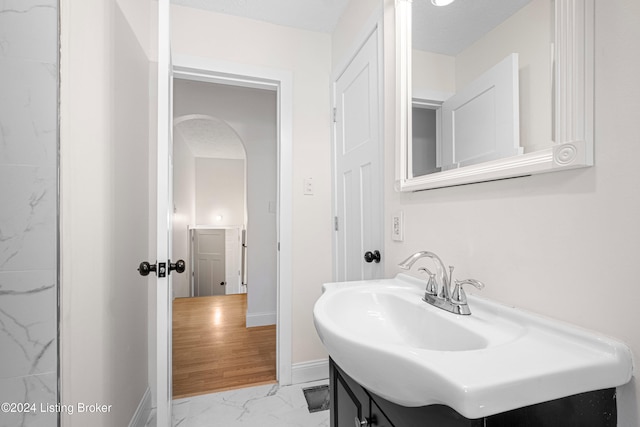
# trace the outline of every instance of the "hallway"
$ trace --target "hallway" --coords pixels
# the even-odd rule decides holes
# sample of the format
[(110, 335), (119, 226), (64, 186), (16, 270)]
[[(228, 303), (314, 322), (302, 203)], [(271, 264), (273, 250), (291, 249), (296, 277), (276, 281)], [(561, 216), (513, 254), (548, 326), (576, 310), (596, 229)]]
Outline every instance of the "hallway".
[(255, 385), (274, 383), (276, 379), (276, 325), (247, 328), (245, 319), (247, 303), (247, 294), (189, 298), (178, 298), (173, 301), (173, 398), (176, 399)]

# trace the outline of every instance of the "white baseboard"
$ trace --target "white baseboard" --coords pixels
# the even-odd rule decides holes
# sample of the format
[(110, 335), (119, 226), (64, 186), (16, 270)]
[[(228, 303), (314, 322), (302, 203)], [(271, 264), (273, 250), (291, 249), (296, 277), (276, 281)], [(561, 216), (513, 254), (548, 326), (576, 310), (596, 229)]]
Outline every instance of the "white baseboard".
[(270, 325), (275, 325), (276, 323), (277, 316), (276, 312), (261, 312), (259, 313), (252, 313), (254, 314), (247, 313), (246, 318), (246, 326), (249, 327), (265, 326)]
[(151, 393), (149, 388), (147, 388), (129, 424), (129, 427), (145, 427), (152, 409)]
[(292, 365), (292, 383), (296, 384), (322, 380), (329, 378), (329, 363), (328, 359), (321, 359), (306, 362), (296, 363)]

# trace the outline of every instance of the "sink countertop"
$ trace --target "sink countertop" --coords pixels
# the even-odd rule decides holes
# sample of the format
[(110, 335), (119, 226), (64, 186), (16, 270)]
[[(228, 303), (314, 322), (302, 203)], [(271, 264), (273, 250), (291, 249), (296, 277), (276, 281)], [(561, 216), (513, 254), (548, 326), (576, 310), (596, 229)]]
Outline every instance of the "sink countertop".
[(314, 320), (320, 337), (331, 356), (341, 368), (366, 388), (389, 401), (405, 406), (448, 405), (468, 418), (478, 418), (583, 392), (619, 386), (628, 382), (632, 375), (632, 356), (627, 346), (617, 341), (563, 322), (557, 321), (471, 295), (467, 297), (472, 314), (468, 316), (456, 315), (429, 305), (421, 300), (426, 282), (404, 274), (400, 274), (392, 279), (352, 282), (327, 283), (323, 287), (324, 292), (314, 308)]

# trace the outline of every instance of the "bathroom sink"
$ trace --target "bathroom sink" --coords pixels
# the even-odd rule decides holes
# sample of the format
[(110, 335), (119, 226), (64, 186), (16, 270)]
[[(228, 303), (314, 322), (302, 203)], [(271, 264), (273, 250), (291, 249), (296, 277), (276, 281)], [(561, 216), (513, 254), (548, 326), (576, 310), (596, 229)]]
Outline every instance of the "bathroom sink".
[(404, 274), (400, 274), (392, 279), (324, 284), (323, 293), (314, 307), (314, 321), (319, 335), (330, 356), (346, 373), (370, 391), (396, 404), (413, 407), (440, 403), (449, 406), (468, 418), (478, 418), (579, 393), (622, 385), (630, 380), (632, 373), (631, 351), (622, 343), (561, 322), (554, 321), (470, 295), (468, 299), (473, 314), (467, 316), (455, 315), (422, 302), (425, 282)]
[(501, 322), (505, 329), (490, 328), (491, 325), (483, 324), (476, 318), (466, 319), (438, 309), (430, 309), (421, 299), (420, 289), (406, 289), (395, 286), (381, 285), (380, 281), (368, 285), (340, 286), (340, 292), (328, 292), (325, 296), (327, 300), (324, 310), (328, 318), (343, 333), (356, 336), (363, 341), (374, 342), (381, 347), (401, 346), (405, 348), (441, 351), (465, 351), (482, 349), (517, 337), (524, 329), (518, 325)]

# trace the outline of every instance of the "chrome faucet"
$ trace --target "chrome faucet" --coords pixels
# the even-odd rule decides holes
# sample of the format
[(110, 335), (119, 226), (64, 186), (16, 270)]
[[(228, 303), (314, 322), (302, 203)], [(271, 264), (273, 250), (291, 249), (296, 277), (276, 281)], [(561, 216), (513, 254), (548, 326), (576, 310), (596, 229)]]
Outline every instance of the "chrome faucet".
[[(442, 309), (456, 314), (467, 315), (471, 314), (467, 301), (466, 295), (463, 289), (463, 285), (471, 285), (479, 289), (484, 288), (484, 284), (476, 279), (467, 279), (460, 281), (457, 280), (453, 281), (453, 266), (449, 266), (449, 273), (448, 277), (446, 271), (443, 261), (435, 254), (428, 251), (421, 251), (415, 253), (399, 264), (398, 264), (401, 269), (409, 270), (414, 263), (422, 258), (430, 258), (436, 263), (436, 274), (423, 267), (418, 270), (428, 274), (427, 284), (423, 300), (428, 303)], [(451, 282), (455, 284), (453, 290), (451, 290)]]

